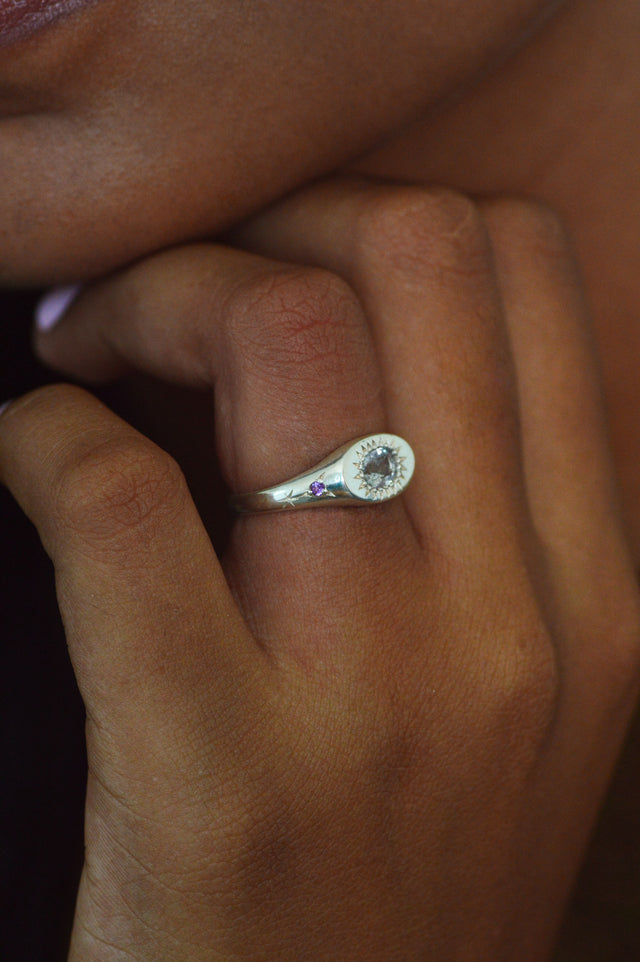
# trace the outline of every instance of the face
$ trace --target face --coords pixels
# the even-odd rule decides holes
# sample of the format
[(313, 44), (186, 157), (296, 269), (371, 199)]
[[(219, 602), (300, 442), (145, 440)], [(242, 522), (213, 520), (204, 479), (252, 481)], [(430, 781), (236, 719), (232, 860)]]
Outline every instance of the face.
[(0, 284), (49, 284), (92, 277), (161, 246), (210, 234), (244, 217), (291, 188), (350, 159), (433, 104), (521, 40), (558, 1), (544, 0), (202, 0), (185, 4), (183, 0), (0, 0)]

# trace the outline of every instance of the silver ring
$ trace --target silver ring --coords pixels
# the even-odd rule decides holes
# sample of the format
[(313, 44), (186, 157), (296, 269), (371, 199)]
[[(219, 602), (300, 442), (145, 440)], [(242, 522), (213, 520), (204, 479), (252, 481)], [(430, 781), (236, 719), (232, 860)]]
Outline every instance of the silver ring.
[(233, 495), (230, 504), (237, 511), (243, 513), (290, 510), (324, 506), (364, 506), (389, 500), (401, 494), (410, 482), (415, 466), (415, 458), (411, 446), (403, 439), (395, 435), (383, 433), (370, 435), (353, 440), (334, 451), (312, 469), (274, 486), (259, 491)]

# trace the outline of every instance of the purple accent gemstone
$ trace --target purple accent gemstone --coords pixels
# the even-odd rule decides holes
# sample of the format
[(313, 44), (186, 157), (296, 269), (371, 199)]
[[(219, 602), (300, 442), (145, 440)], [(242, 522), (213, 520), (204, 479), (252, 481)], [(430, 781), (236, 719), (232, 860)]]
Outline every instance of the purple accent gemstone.
[(326, 487), (324, 483), (320, 481), (313, 481), (310, 486), (310, 493), (316, 497), (321, 497), (326, 491)]

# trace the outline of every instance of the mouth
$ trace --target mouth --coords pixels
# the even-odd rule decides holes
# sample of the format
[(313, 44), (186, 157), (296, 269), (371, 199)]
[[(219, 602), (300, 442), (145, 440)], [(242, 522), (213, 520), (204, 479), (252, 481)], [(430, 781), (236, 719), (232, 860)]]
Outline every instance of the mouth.
[(58, 20), (70, 15), (78, 10), (97, 1), (95, 0), (0, 0), (0, 48), (26, 39), (36, 32)]

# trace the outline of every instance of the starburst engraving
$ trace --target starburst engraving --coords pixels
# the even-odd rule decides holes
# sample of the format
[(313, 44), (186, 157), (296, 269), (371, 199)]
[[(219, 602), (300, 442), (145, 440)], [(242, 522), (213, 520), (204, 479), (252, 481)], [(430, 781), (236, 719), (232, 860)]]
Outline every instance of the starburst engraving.
[(301, 504), (308, 504), (311, 500), (318, 501), (330, 498), (336, 499), (336, 494), (329, 488), (325, 482), (325, 475), (323, 471), (312, 483), (302, 490), (296, 491), (292, 488), (285, 497), (281, 497), (280, 504), (282, 509), (289, 507), (295, 507)]
[(405, 484), (406, 468), (406, 458), (402, 455), (399, 447), (389, 444), (386, 438), (370, 437), (356, 450), (356, 460), (352, 463), (356, 469), (356, 478), (359, 482), (359, 489), (367, 499), (377, 501), (386, 500), (398, 494)]

